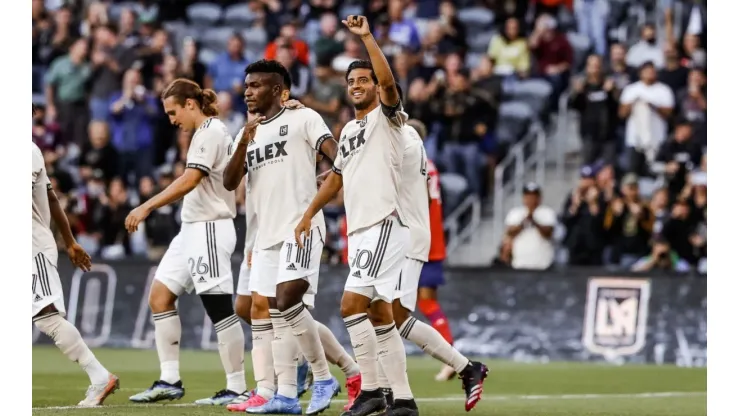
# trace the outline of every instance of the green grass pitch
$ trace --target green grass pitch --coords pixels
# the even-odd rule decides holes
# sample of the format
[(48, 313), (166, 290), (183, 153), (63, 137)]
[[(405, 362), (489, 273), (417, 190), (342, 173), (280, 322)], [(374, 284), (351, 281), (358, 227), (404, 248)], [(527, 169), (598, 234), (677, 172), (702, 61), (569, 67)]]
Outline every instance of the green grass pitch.
[[(524, 364), (501, 361), (484, 360), (491, 368), (483, 399), (469, 415), (492, 416), (695, 416), (706, 415), (706, 368), (679, 368), (672, 366), (618, 366), (572, 363)], [(95, 352), (102, 363), (121, 378), (121, 390), (109, 398), (103, 407), (91, 409), (77, 409), (73, 406), (81, 399), (87, 386), (87, 378), (77, 365), (68, 361), (53, 347), (34, 347), (33, 352), (33, 415), (76, 415), (117, 416), (121, 415), (174, 416), (230, 415), (225, 409), (214, 407), (197, 407), (190, 404), (196, 399), (208, 396), (226, 385), (217, 352), (183, 351), (181, 355), (181, 372), (187, 393), (182, 400), (162, 405), (138, 405), (128, 402), (128, 396), (148, 387), (159, 375), (156, 351), (99, 349)], [(463, 393), (458, 380), (442, 383), (435, 382), (432, 378), (441, 366), (431, 358), (411, 357), (408, 364), (409, 378), (423, 416), (465, 416)], [(343, 392), (324, 416), (339, 415), (346, 397)], [(251, 375), (250, 361), (247, 356), (247, 377), (249, 383)], [(342, 382), (341, 374), (334, 372)]]

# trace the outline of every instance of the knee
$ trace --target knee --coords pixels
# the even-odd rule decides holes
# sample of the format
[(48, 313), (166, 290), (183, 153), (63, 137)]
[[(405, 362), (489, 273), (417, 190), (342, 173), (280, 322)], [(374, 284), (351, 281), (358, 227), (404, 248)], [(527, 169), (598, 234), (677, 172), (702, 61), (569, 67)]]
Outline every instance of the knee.
[(261, 296), (256, 296), (252, 295), (251, 314), (251, 319), (269, 319), (269, 304), (268, 299)]
[(346, 291), (342, 298), (341, 303), (340, 312), (342, 317), (346, 318), (353, 315), (364, 313), (366, 313), (369, 307), (369, 300), (363, 296), (347, 292)]
[(235, 304), (235, 311), (238, 317), (245, 321), (247, 324), (251, 325), (251, 312), (252, 302), (250, 296), (246, 296), (238, 295)]
[(153, 314), (156, 314), (174, 310), (176, 309), (175, 302), (177, 298), (173, 294), (159, 290), (155, 290), (155, 287), (152, 287), (149, 297), (149, 305), (151, 310)]
[(374, 327), (375, 326), (382, 325), (383, 323), (383, 314), (378, 311), (377, 308), (373, 307), (375, 305), (371, 305), (367, 310), (368, 318)]
[(401, 327), (406, 321), (410, 317), (410, 313), (407, 309), (400, 305), (400, 302), (396, 301), (393, 305), (393, 320), (397, 328), (400, 329)]

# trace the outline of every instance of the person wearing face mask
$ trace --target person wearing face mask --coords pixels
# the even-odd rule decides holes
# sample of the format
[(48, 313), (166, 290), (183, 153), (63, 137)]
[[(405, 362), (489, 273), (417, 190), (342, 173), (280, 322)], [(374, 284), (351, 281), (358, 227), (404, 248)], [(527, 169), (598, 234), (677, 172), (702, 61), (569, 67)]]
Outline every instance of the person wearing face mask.
[(664, 54), (657, 42), (657, 33), (654, 25), (650, 23), (643, 25), (641, 32), (641, 40), (630, 47), (626, 57), (627, 66), (638, 68), (647, 62), (652, 62), (656, 68), (663, 68), (665, 64)]

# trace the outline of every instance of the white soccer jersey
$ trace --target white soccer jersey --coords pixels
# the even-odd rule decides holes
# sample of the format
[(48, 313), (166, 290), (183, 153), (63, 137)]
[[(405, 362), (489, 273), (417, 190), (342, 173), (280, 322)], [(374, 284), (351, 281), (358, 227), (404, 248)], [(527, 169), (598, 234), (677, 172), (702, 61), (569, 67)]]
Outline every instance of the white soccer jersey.
[(32, 258), (41, 252), (56, 266), (58, 255), (56, 244), (50, 225), (51, 217), (47, 192), (52, 187), (46, 171), (43, 156), (39, 148), (32, 141)]
[[(324, 141), (333, 137), (330, 131), (319, 114), (312, 109), (289, 109), (283, 108), (278, 114), (263, 122), (257, 127), (254, 139), (248, 144), (245, 165), (249, 185), (260, 230), (255, 243), (257, 249), (266, 249), (293, 238), (295, 228), (317, 193), (316, 176), (316, 153)], [(318, 212), (312, 221), (312, 227), (320, 227), (320, 232), (325, 236), (325, 226), (323, 212)]]
[(233, 219), (236, 215), (235, 192), (226, 190), (223, 184), (223, 174), (228, 163), (231, 152), (232, 139), (225, 125), (218, 118), (212, 117), (204, 121), (194, 134), (187, 155), (187, 167), (202, 170), (206, 175), (195, 188), (184, 197), (181, 213), (181, 220), (185, 223), (215, 221), (221, 219)]
[(405, 124), (402, 129), (404, 136), (404, 151), (401, 172), (401, 183), (399, 196), (400, 206), (410, 230), (410, 244), (407, 257), (425, 262), (427, 261), (431, 243), (428, 190), (427, 185), (427, 159), (422, 140), (414, 128)]
[(348, 234), (378, 223), (397, 210), (402, 223), (406, 224), (405, 217), (399, 205), (400, 172), (404, 149), (402, 128), (408, 118), (400, 103), (397, 108), (390, 108), (381, 104), (369, 113), (361, 120), (351, 120), (342, 130), (338, 154), (332, 170), (343, 177), (345, 210), (346, 208)]

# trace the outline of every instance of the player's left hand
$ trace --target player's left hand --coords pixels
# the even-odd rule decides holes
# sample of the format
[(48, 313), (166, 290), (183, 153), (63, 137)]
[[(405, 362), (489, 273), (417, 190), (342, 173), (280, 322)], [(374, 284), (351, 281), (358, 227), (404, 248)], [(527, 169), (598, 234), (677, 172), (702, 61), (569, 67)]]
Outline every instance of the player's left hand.
[(90, 271), (91, 267), (91, 257), (79, 244), (75, 243), (67, 248), (67, 253), (70, 259), (74, 265), (84, 271)]
[(283, 104), (286, 108), (291, 109), (301, 109), (306, 108), (304, 104), (297, 100), (293, 99), (289, 100), (288, 100)]
[(311, 230), (311, 218), (308, 218), (304, 215), (299, 223), (295, 229), (295, 239), (297, 243), (300, 248), (304, 248), (304, 239), (310, 234)]
[(358, 36), (362, 37), (370, 35), (370, 29), (368, 21), (365, 16), (357, 15), (351, 15), (346, 18), (348, 19), (341, 21), (350, 31), (352, 33)]
[(125, 227), (130, 233), (134, 232), (138, 229), (138, 225), (147, 218), (150, 213), (150, 211), (142, 205), (134, 209), (130, 213), (126, 218), (125, 223)]

